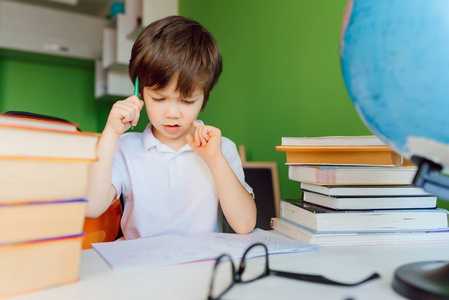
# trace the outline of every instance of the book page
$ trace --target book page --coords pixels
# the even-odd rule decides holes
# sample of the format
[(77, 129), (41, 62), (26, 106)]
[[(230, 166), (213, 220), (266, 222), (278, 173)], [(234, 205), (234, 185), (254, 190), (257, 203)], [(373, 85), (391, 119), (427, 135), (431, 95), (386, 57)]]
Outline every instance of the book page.
[[(115, 270), (121, 270), (143, 268), (197, 261), (203, 260), (214, 259), (220, 255), (225, 253), (230, 255), (235, 259), (242, 257), (245, 250), (251, 245), (258, 242), (266, 244), (270, 254), (279, 253), (300, 252), (313, 250), (317, 247), (258, 229), (254, 229), (250, 234), (244, 235), (221, 233), (209, 233), (189, 236), (173, 235), (169, 235), (125, 241), (120, 241), (105, 243), (97, 243), (91, 244), (94, 248), (109, 265)], [(255, 252), (255, 256), (260, 255)]]
[[(268, 253), (271, 254), (308, 251), (314, 248), (313, 246), (282, 236), (259, 229), (255, 229), (249, 235), (242, 235), (226, 233), (211, 233), (189, 237), (193, 241), (199, 245), (206, 245), (208, 249), (214, 250), (219, 255), (225, 253), (234, 258), (241, 258), (245, 250), (251, 245), (255, 243), (262, 243), (266, 245), (268, 249)], [(264, 254), (263, 251), (257, 253), (252, 251), (253, 257)]]

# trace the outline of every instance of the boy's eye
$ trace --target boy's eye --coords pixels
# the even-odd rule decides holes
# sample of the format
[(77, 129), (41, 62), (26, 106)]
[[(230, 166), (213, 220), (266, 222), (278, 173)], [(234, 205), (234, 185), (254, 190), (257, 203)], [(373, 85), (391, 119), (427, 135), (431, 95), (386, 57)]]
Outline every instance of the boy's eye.
[(192, 104), (196, 101), (186, 100), (182, 100), (182, 102), (184, 102), (186, 104)]
[(154, 101), (159, 102), (163, 101), (165, 98), (153, 98)]

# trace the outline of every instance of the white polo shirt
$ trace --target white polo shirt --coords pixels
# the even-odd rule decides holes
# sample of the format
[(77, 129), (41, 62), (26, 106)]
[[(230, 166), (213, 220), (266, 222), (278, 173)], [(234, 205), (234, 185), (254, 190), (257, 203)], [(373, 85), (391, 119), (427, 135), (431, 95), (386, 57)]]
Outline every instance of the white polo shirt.
[[(213, 179), (208, 167), (201, 157), (187, 144), (176, 152), (155, 138), (151, 130), (150, 123), (142, 133), (133, 132), (122, 134), (114, 156), (112, 171), (112, 182), (117, 192), (117, 197), (124, 194), (126, 201), (121, 223), (123, 234), (126, 239), (131, 239), (169, 234), (191, 234), (209, 232), (215, 232), (219, 230), (217, 218), (218, 208), (218, 200), (217, 193)], [(222, 152), (239, 180), (248, 192), (252, 194), (252, 189), (245, 181), (241, 162), (235, 144), (227, 138), (222, 137)]]

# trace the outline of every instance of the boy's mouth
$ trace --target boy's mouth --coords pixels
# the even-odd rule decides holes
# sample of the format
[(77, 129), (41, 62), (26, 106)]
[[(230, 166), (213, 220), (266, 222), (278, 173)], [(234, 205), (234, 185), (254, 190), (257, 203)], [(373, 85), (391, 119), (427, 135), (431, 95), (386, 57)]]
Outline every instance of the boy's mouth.
[(180, 128), (180, 125), (176, 124), (174, 125), (163, 125), (164, 130), (168, 133), (173, 134), (178, 132)]

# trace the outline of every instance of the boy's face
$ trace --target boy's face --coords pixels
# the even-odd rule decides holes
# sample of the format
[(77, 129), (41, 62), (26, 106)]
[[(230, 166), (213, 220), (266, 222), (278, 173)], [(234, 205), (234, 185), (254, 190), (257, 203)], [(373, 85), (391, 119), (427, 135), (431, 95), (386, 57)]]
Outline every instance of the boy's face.
[(148, 116), (151, 123), (154, 136), (163, 143), (175, 150), (179, 150), (186, 142), (186, 135), (193, 133), (192, 123), (197, 117), (201, 109), (204, 99), (204, 95), (202, 90), (195, 90), (189, 98), (182, 98), (176, 88), (176, 81), (165, 88), (156, 90), (146, 86), (143, 90), (143, 96)]

